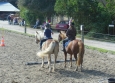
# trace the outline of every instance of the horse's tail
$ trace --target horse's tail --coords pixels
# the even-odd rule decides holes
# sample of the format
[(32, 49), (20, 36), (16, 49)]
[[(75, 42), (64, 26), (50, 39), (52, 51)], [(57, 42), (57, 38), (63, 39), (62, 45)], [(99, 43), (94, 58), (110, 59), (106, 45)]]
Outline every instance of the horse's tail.
[(47, 56), (47, 55), (52, 53), (55, 47), (56, 43), (55, 41), (52, 41), (49, 46), (48, 48), (47, 48), (43, 51), (37, 53), (37, 56), (42, 57)]
[(79, 48), (79, 53), (77, 59), (77, 64), (78, 66), (82, 65), (83, 61), (84, 49), (84, 44), (82, 42), (78, 42)]

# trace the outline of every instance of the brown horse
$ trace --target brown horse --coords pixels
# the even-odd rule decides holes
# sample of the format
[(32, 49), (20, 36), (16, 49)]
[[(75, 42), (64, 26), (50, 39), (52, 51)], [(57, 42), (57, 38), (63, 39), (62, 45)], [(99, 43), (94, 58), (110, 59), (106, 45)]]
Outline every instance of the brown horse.
[[(76, 58), (76, 62), (77, 66), (76, 71), (78, 70), (78, 66), (81, 66), (81, 72), (82, 70), (83, 57), (84, 53), (84, 45), (82, 41), (77, 39), (76, 39), (72, 41), (70, 41), (70, 42), (66, 48), (65, 50), (67, 51), (64, 51), (65, 59), (65, 68), (66, 66), (67, 53), (70, 54), (70, 59), (71, 63), (70, 67), (72, 67), (72, 55), (74, 55), (75, 60)], [(67, 37), (65, 31), (60, 31), (60, 33), (58, 37), (59, 42)]]
[[(59, 50), (59, 42), (55, 40), (51, 39), (49, 39), (45, 41), (42, 45), (42, 51), (38, 52), (37, 55), (38, 56), (42, 58), (42, 63), (41, 67), (44, 67), (44, 57), (47, 56), (48, 58), (48, 62), (49, 72), (51, 72), (51, 54), (54, 54), (55, 55), (54, 58), (55, 56), (54, 60), (53, 71), (55, 71), (55, 65), (58, 54)], [(37, 44), (43, 37), (43, 33), (41, 33), (37, 31), (35, 33), (35, 40)]]

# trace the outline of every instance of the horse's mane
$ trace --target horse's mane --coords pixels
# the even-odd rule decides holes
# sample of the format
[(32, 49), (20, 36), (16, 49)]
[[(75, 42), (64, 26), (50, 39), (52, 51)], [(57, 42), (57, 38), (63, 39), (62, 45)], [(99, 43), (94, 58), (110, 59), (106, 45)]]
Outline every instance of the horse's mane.
[(37, 31), (36, 30), (35, 35), (39, 40), (43, 39), (44, 35), (43, 32), (39, 32)]
[(60, 37), (62, 37), (62, 40), (66, 38), (67, 36), (66, 37), (66, 32), (64, 31), (60, 31), (60, 35), (59, 33)]
[(55, 41), (59, 43), (59, 41), (55, 39), (52, 39)]

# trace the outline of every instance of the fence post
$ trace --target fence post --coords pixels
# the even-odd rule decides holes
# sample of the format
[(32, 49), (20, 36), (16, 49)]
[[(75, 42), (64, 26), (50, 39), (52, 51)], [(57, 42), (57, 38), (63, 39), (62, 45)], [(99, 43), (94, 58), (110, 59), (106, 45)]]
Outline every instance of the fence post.
[(24, 20), (25, 24), (24, 22), (25, 26), (24, 32), (26, 33), (26, 22)]
[(84, 44), (84, 26), (82, 25), (80, 25), (81, 35), (81, 39)]

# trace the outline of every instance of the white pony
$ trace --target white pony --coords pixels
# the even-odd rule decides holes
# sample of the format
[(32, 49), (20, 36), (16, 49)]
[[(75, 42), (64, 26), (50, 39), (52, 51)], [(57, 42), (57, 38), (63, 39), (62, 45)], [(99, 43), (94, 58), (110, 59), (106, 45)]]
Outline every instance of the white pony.
[[(48, 58), (48, 62), (49, 72), (51, 72), (51, 54), (54, 54), (54, 58), (55, 56), (54, 60), (53, 71), (55, 71), (55, 65), (58, 54), (59, 50), (59, 42), (55, 40), (51, 39), (49, 39), (45, 41), (42, 45), (42, 51), (38, 52), (37, 55), (38, 56), (42, 58), (42, 63), (41, 67), (44, 67), (44, 57), (47, 56)], [(44, 35), (43, 37), (43, 33), (36, 31), (35, 34), (35, 40), (38, 45), (38, 41), (39, 43), (41, 39), (43, 39)]]

